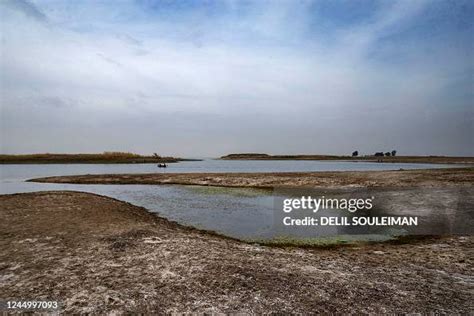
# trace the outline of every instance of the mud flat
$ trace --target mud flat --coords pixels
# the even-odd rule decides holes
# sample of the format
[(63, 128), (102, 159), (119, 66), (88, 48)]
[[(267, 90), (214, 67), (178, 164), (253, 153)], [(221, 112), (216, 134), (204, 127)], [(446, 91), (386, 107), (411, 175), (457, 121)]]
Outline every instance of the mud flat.
[(0, 298), (5, 299), (44, 299), (61, 301), (63, 312), (73, 313), (182, 312), (276, 312), (313, 313), (348, 312), (359, 313), (472, 313), (474, 237), (466, 236), (424, 239), (405, 244), (382, 244), (326, 249), (278, 248), (249, 244), (184, 227), (158, 217), (139, 207), (109, 198), (87, 193), (57, 191), (0, 196)]
[(288, 173), (170, 173), (132, 174), (79, 175), (73, 176), (58, 176), (34, 179), (28, 180), (34, 182), (88, 184), (169, 184), (238, 187), (272, 188), (277, 187), (313, 187), (338, 188), (346, 186), (355, 187), (377, 187), (438, 186), (474, 186), (474, 167), (464, 168), (434, 169), (420, 170), (380, 171), (367, 171), (351, 172), (347, 171), (335, 172), (310, 172)]

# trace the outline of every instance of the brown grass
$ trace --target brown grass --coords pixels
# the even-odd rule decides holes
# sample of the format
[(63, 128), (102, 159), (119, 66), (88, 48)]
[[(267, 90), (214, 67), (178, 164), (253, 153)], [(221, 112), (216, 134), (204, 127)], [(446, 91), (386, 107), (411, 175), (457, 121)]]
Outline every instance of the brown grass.
[(180, 158), (155, 156), (146, 156), (128, 152), (102, 152), (104, 153), (90, 154), (64, 154), (46, 153), (17, 155), (0, 155), (0, 164), (15, 164), (38, 163), (147, 163), (170, 162), (178, 162)]

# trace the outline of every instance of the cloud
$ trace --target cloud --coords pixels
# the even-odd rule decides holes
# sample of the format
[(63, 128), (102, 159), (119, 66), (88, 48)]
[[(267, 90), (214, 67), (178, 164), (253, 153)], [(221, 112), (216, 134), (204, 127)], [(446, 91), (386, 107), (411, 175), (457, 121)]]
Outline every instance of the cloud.
[(16, 11), (20, 12), (26, 16), (36, 21), (44, 23), (48, 21), (48, 19), (44, 13), (40, 10), (33, 4), (26, 0), (6, 0), (2, 2), (2, 6)]
[[(360, 151), (372, 152), (386, 146), (410, 154), (473, 154), (469, 135), (473, 130), (472, 43), (459, 41), (472, 30), (472, 25), (460, 31), (446, 21), (445, 8), (434, 9), (437, 3), (421, 1), (381, 2), (353, 18), (343, 15), (344, 5), (335, 2), (329, 11), (322, 9), (322, 2), (263, 1), (251, 2), (216, 1), (193, 5), (125, 1), (115, 2), (12, 2), (2, 4), (7, 8), (2, 19), (2, 134), (11, 136), (2, 141), (4, 152), (133, 150), (148, 153), (158, 147), (166, 154), (209, 156), (241, 151), (332, 153), (347, 153), (355, 147)], [(85, 132), (92, 141), (67, 142), (57, 138), (76, 139)], [(438, 23), (437, 36), (426, 36), (432, 21)], [(27, 126), (28, 122), (36, 128), (18, 133), (18, 126)], [(456, 124), (441, 124), (446, 116)], [(468, 9), (463, 8), (463, 14), (472, 15)], [(52, 111), (43, 112), (48, 103)], [(429, 135), (439, 135), (431, 140)], [(191, 148), (190, 143), (200, 144)]]

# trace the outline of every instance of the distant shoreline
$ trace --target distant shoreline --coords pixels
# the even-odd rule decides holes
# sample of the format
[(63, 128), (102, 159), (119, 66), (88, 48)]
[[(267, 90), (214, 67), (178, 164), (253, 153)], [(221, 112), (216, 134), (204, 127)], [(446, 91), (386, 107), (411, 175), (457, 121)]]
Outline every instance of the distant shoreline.
[(51, 153), (39, 154), (13, 155), (0, 155), (0, 164), (117, 164), (140, 163), (174, 163), (182, 161), (199, 161), (199, 159), (188, 159), (173, 157), (147, 156), (130, 153), (114, 152), (106, 152), (99, 154), (49, 154)]
[(381, 157), (375, 156), (359, 156), (355, 157), (349, 156), (325, 155), (273, 155), (258, 153), (242, 153), (238, 154), (231, 154), (220, 157), (221, 160), (309, 160), (332, 161), (351, 161), (391, 163), (423, 163), (456, 164), (474, 164), (474, 157), (435, 156), (385, 156)]

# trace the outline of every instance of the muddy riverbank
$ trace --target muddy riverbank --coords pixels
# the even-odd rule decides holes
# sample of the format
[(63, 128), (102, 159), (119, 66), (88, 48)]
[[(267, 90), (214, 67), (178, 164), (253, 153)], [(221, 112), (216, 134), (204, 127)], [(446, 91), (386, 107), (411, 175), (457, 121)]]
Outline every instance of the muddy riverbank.
[(183, 227), (160, 218), (139, 207), (109, 198), (86, 193), (57, 191), (0, 196), (0, 231), (2, 235), (0, 253), (0, 296), (4, 299), (47, 299), (60, 301), (65, 312), (241, 312), (269, 312), (322, 313), (326, 312), (407, 313), (472, 313), (473, 263), (474, 238), (462, 236), (426, 239), (402, 245), (383, 244), (331, 249), (274, 248), (248, 244)]
[(239, 187), (271, 188), (280, 186), (291, 187), (340, 187), (345, 186), (368, 187), (389, 187), (426, 186), (474, 185), (474, 167), (466, 168), (433, 169), (421, 170), (379, 171), (310, 172), (288, 173), (185, 173), (114, 174), (94, 175), (59, 176), (32, 179), (28, 181), (50, 183), (99, 184), (170, 184)]

